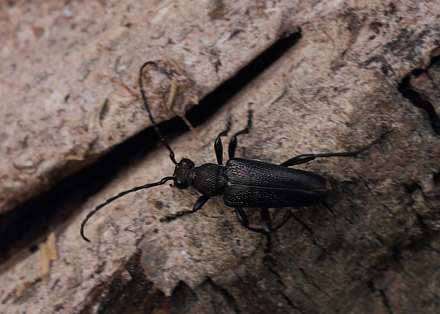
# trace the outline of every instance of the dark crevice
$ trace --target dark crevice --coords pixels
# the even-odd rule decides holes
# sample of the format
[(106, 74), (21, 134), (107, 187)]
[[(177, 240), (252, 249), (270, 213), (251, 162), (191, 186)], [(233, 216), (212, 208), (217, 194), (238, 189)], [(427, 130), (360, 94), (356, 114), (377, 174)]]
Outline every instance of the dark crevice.
[(334, 258), (330, 252), (316, 240), (314, 232), (307, 224), (296, 215), (292, 213), (292, 217), (309, 233), (312, 243), (316, 246), (322, 250), (326, 257), (328, 257), (334, 262), (335, 262)]
[[(395, 265), (400, 265), (400, 262), (405, 251), (407, 252), (409, 251), (415, 254), (419, 252), (423, 251), (430, 247), (431, 243), (435, 238), (438, 234), (438, 232), (431, 229), (424, 221), (422, 216), (416, 213), (416, 219), (415, 221), (421, 233), (411, 236), (395, 243), (389, 247), (389, 251), (392, 255), (393, 260)], [(382, 259), (375, 265), (380, 265), (381, 263), (388, 262), (382, 269), (384, 270), (391, 266), (390, 261)]]
[(387, 297), (383, 289), (378, 289), (373, 282), (368, 282), (368, 285), (370, 289), (374, 294), (378, 293), (378, 294), (382, 300), (384, 307), (389, 314), (393, 314), (393, 312), (391, 308)]
[(37, 246), (37, 242), (41, 242), (42, 238), (51, 231), (61, 233), (67, 221), (75, 216), (75, 211), (91, 196), (95, 194), (117, 177), (118, 173), (127, 168), (138, 160), (146, 157), (148, 153), (154, 149), (155, 143), (150, 139), (156, 136), (153, 129), (150, 128), (119, 145), (96, 162), (54, 185), (47, 193), (31, 199), (14, 210), (0, 216), (0, 265), (23, 248), (27, 248), (31, 253)]
[(324, 290), (319, 286), (316, 283), (306, 272), (302, 267), (298, 267), (298, 268), (300, 271), (305, 280), (320, 292), (326, 296), (330, 299), (331, 299), (331, 296)]
[(367, 190), (370, 194), (375, 202), (380, 205), (387, 210), (390, 215), (394, 217), (396, 216), (395, 214), (390, 207), (385, 204), (377, 198), (375, 194), (371, 189), (366, 180), (364, 180), (361, 176), (361, 181), (362, 181)]
[[(386, 271), (398, 267), (399, 271), (403, 273), (411, 279), (415, 280), (412, 274), (406, 271), (400, 261), (405, 261), (408, 257), (416, 259), (416, 254), (427, 249), (435, 251), (430, 243), (440, 234), (436, 231), (432, 231), (423, 221), (423, 217), (417, 214), (416, 216), (417, 220), (416, 220), (421, 232), (419, 235), (410, 237), (391, 246), (389, 250), (392, 255), (392, 260), (385, 255), (380, 256), (376, 264), (366, 271), (371, 273), (371, 270), (375, 270), (374, 276), (370, 276), (370, 280), (378, 279), (382, 281), (387, 275)], [(369, 281), (367, 283), (372, 292), (381, 298), (384, 306), (388, 313), (392, 314), (393, 312), (392, 308), (387, 297), (384, 289), (380, 289), (376, 287), (374, 281)], [(404, 254), (404, 252), (412, 252), (409, 254)]]
[[(409, 74), (404, 77), (401, 82), (398, 86), (398, 90), (402, 95), (404, 97), (411, 101), (415, 106), (425, 111), (430, 121), (431, 126), (434, 132), (438, 135), (440, 135), (440, 118), (437, 114), (432, 104), (428, 101), (419, 93), (415, 90), (411, 83), (411, 77), (416, 77), (428, 71), (425, 69), (415, 69)], [(440, 61), (440, 56), (432, 57), (430, 64), (427, 68), (432, 67), (436, 63)]]
[[(233, 295), (230, 294), (228, 290), (218, 285), (209, 277), (207, 277), (207, 281), (206, 281), (213, 289), (215, 291), (224, 298), (226, 302), (235, 314), (236, 313), (242, 313)], [(213, 300), (214, 302), (213, 306), (215, 310), (215, 307), (220, 306), (220, 304), (218, 304), (218, 300)]]
[(419, 227), (422, 234), (415, 239), (413, 238), (409, 239), (411, 240), (408, 246), (408, 249), (412, 249), (414, 251), (421, 250), (419, 251), (426, 249), (427, 245), (431, 243), (436, 233), (436, 232), (431, 229), (425, 222), (423, 216), (417, 213), (416, 215), (417, 223)]
[(86, 306), (81, 309), (80, 313), (131, 313), (185, 313), (197, 299), (195, 293), (185, 283), (180, 282), (173, 291), (171, 296), (168, 297), (158, 289), (147, 278), (140, 263), (140, 253), (136, 253), (108, 280), (90, 291), (84, 303)]
[[(274, 267), (276, 267), (277, 263), (276, 258), (274, 258), (273, 254), (270, 249), (270, 247), (268, 248), (263, 249), (264, 255), (263, 263), (268, 271), (275, 276), (279, 287), (282, 288), (277, 291), (277, 292), (286, 303), (287, 305), (288, 306), (297, 312), (302, 313), (304, 313), (300, 306), (295, 305), (293, 301), (282, 291), (288, 289), (282, 279), (282, 277)], [(270, 235), (268, 235), (268, 240), (270, 240)]]
[(417, 190), (422, 190), (421, 186), (417, 183), (416, 182), (412, 182), (412, 183), (403, 185), (405, 193), (410, 194)]
[(433, 56), (430, 61), (430, 63), (427, 68), (430, 68), (436, 64), (440, 62), (440, 55), (436, 55), (438, 56)]
[(410, 84), (411, 76), (407, 75), (398, 86), (398, 90), (403, 96), (409, 100), (417, 107), (425, 111), (429, 118), (431, 125), (433, 129), (436, 134), (440, 135), (440, 119), (437, 115), (431, 103), (423, 99), (421, 95), (411, 87), (411, 82)]
[(282, 292), (280, 292), (280, 295), (291, 308), (300, 313), (305, 313), (302, 309), (298, 307), (291, 301), (289, 297), (288, 297)]
[(440, 172), (436, 173), (433, 176), (433, 181), (436, 186), (440, 186)]
[[(43, 195), (30, 199), (22, 205), (7, 213), (0, 216), (0, 273), (8, 267), (7, 262), (11, 257), (20, 258), (36, 250), (37, 246), (50, 231), (60, 232), (78, 212), (78, 208), (91, 196), (97, 193), (125, 169), (147, 156), (156, 146), (158, 139), (153, 128), (149, 128), (120, 144), (93, 164), (84, 168), (76, 173), (59, 182)], [(189, 110), (187, 117), (193, 126), (199, 125), (208, 119), (225, 103), (252, 80), (258, 76), (293, 46), (300, 37), (300, 32), (284, 36), (230, 79), (200, 101), (199, 105)], [(171, 139), (187, 131), (189, 127), (179, 118), (174, 118), (159, 125), (166, 139)], [(174, 169), (170, 161), (170, 172), (163, 175), (171, 175)]]
[(389, 314), (393, 314), (393, 312), (391, 308), (387, 297), (384, 291), (385, 290), (379, 289), (378, 291), (382, 299), (382, 303), (383, 301), (384, 306), (388, 312)]
[(300, 32), (288, 35), (287, 35), (280, 39), (260, 55), (237, 73), (234, 77), (226, 81), (215, 90), (204, 98), (197, 106), (195, 106), (187, 112), (186, 116), (193, 126), (200, 125), (216, 112), (217, 110), (255, 78), (259, 76), (262, 72), (280, 58), (285, 53), (298, 42), (301, 36)]

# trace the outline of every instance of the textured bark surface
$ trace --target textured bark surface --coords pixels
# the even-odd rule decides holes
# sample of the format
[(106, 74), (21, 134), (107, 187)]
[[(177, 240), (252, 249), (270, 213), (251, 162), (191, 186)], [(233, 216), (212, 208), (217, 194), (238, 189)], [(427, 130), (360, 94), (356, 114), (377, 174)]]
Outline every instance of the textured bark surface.
[[(200, 212), (163, 224), (158, 219), (192, 206), (199, 195), (192, 189), (178, 190), (167, 185), (125, 196), (93, 217), (85, 230), (93, 243), (87, 244), (79, 238), (79, 226), (86, 213), (103, 200), (123, 190), (171, 175), (174, 168), (162, 146), (122, 167), (110, 184), (88, 199), (59, 204), (74, 213), (49, 228), (56, 233), (57, 259), (48, 259), (44, 250), (36, 250), (32, 240), (0, 267), (0, 312), (130, 313), (161, 312), (220, 313), (398, 313), (439, 312), (440, 283), (440, 152), (439, 105), (440, 1), (290, 1), (275, 3), (213, 1), (196, 3), (152, 2), (146, 5), (118, 3), (108, 7), (86, 4), (62, 5), (52, 1), (5, 7), (1, 72), (3, 133), (0, 149), (5, 164), (1, 171), (3, 212), (49, 187), (58, 179), (91, 162), (102, 153), (150, 125), (138, 98), (136, 83), (139, 67), (145, 60), (161, 60), (179, 71), (183, 88), (176, 89), (178, 103), (167, 104), (172, 83), (156, 81), (154, 112), (161, 120), (186, 112), (195, 98), (202, 99), (286, 33), (298, 33), (299, 41), (194, 131), (176, 135), (170, 142), (178, 158), (190, 157), (197, 165), (216, 161), (212, 143), (230, 115), (233, 119), (233, 133), (245, 127), (249, 102), (255, 115), (251, 132), (239, 138), (238, 156), (280, 163), (298, 154), (356, 150), (388, 133), (383, 139), (357, 158), (335, 158), (314, 161), (299, 167), (328, 177), (334, 188), (326, 203), (294, 211), (298, 221), (293, 220), (271, 237), (270, 249), (266, 238), (242, 228), (232, 209), (225, 206), (220, 197), (211, 198)], [(27, 14), (36, 14), (38, 8), (41, 24), (24, 23)], [(50, 274), (42, 276), (41, 261), (51, 260)], [(277, 220), (288, 209), (272, 211)], [(246, 209), (254, 222), (259, 222), (250, 209)]]
[[(95, 160), (101, 154), (150, 125), (138, 100), (137, 79), (140, 65), (148, 60), (169, 59), (182, 66), (193, 83), (189, 92), (197, 97), (189, 97), (192, 101), (175, 109), (176, 113), (182, 113), (221, 83), (233, 75), (250, 60), (276, 41), (284, 33), (288, 32), (285, 15), (289, 12), (285, 6), (257, 5), (254, 1), (232, 2), (226, 5), (221, 2), (155, 1), (146, 4), (138, 1), (73, 2), (65, 4), (59, 1), (29, 2), (10, 3), (1, 4), (1, 60), (0, 64), (2, 105), (0, 115), (3, 129), (0, 135), (2, 163), (0, 167), (0, 213), (7, 211), (27, 199), (45, 190), (60, 178)], [(174, 116), (163, 109), (163, 114), (157, 113), (160, 120)]]

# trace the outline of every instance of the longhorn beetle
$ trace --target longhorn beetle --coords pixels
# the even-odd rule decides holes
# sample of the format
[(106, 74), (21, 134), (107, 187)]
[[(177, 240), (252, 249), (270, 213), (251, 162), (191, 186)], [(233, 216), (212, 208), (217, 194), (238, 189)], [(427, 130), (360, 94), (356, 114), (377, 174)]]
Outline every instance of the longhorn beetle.
[[(170, 159), (175, 165), (174, 175), (163, 178), (159, 181), (132, 188), (108, 199), (86, 215), (81, 225), (80, 234), (85, 241), (91, 242), (84, 234), (84, 227), (92, 215), (111, 202), (129, 193), (161, 185), (172, 180), (177, 188), (184, 189), (192, 186), (202, 194), (196, 202), (192, 210), (182, 211), (166, 217), (160, 221), (168, 221), (184, 215), (196, 212), (213, 196), (222, 195), (226, 206), (234, 207), (238, 218), (242, 225), (251, 231), (266, 234), (279, 230), (293, 215), (289, 210), (278, 225), (272, 227), (272, 220), (268, 208), (283, 207), (298, 207), (321, 203), (330, 189), (328, 181), (322, 176), (309, 172), (288, 167), (309, 162), (317, 158), (338, 157), (355, 157), (375, 143), (380, 139), (373, 142), (358, 151), (314, 154), (303, 154), (292, 158), (278, 165), (257, 160), (236, 158), (237, 137), (248, 133), (252, 125), (252, 109), (248, 113), (247, 126), (233, 135), (230, 140), (228, 149), (229, 159), (223, 166), (223, 148), (221, 137), (227, 135), (231, 124), (229, 119), (225, 129), (219, 133), (214, 143), (217, 164), (207, 163), (197, 167), (190, 159), (184, 158), (178, 163), (175, 158), (175, 154), (161, 132), (151, 113), (143, 86), (143, 78), (144, 70), (148, 65), (157, 68), (157, 63), (149, 61), (140, 67), (139, 84), (143, 101), (152, 124), (158, 136), (168, 150)], [(261, 222), (260, 228), (250, 226), (244, 207), (255, 207), (260, 208)]]

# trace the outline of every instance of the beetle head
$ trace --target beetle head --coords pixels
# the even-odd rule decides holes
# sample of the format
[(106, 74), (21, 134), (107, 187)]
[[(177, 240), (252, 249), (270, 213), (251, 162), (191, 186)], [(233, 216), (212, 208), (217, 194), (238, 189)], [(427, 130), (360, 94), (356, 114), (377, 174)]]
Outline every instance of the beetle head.
[(188, 178), (188, 171), (192, 168), (194, 167), (194, 162), (189, 159), (185, 158), (183, 158), (180, 162), (176, 164), (175, 170), (173, 175), (174, 179), (175, 185), (177, 188), (183, 189), (187, 188), (190, 184), (190, 183), (187, 178)]

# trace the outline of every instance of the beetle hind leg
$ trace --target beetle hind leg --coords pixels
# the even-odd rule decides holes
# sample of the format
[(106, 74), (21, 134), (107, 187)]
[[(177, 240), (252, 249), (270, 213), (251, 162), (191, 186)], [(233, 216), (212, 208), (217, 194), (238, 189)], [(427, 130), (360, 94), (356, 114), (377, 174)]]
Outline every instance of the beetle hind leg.
[(372, 142), (368, 144), (362, 148), (356, 151), (337, 152), (333, 153), (308, 154), (304, 154), (296, 156), (282, 163), (281, 166), (287, 167), (301, 164), (306, 163), (313, 160), (317, 158), (342, 157), (356, 157), (360, 154), (367, 150), (372, 146), (383, 140), (391, 131), (387, 131), (378, 138)]
[(283, 219), (279, 225), (274, 228), (273, 228), (271, 232), (274, 232), (281, 228), (292, 216), (292, 212), (290, 210), (284, 215)]
[(292, 216), (292, 214), (290, 210), (285, 214), (282, 220), (277, 226), (273, 227), (272, 225), (272, 221), (268, 208), (262, 208), (261, 211), (262, 225), (264, 230), (268, 233), (274, 232), (281, 228)]
[(242, 208), (236, 208), (237, 216), (242, 225), (251, 231), (264, 234), (268, 234), (276, 231), (282, 227), (292, 216), (292, 214), (290, 210), (285, 214), (281, 223), (274, 227), (272, 225), (272, 219), (269, 212), (268, 208), (261, 208), (261, 223), (263, 228), (254, 228), (249, 225), (248, 219), (246, 214)]
[(269, 233), (264, 230), (265, 229), (259, 228), (255, 228), (250, 226), (248, 220), (247, 216), (243, 209), (238, 207), (239, 208), (235, 208), (238, 219), (242, 225), (248, 229), (248, 230), (259, 233), (265, 234)]

